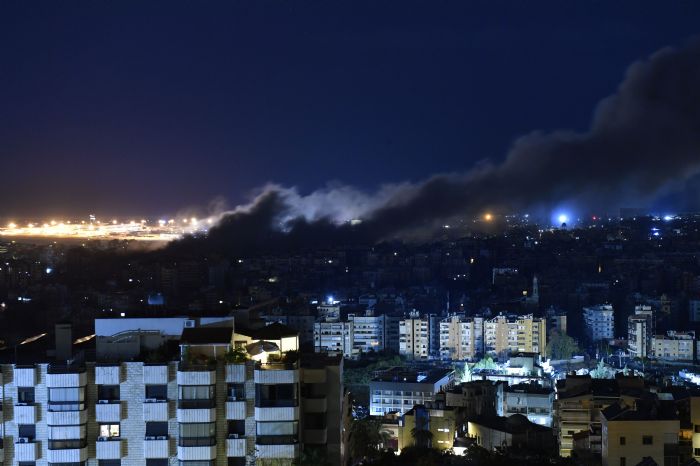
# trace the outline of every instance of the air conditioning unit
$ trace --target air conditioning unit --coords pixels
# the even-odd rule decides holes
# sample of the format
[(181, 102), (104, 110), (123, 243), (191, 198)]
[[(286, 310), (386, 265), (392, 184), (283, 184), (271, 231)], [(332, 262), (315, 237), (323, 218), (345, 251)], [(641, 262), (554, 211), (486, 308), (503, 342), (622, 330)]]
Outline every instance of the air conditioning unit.
[(15, 406), (28, 406), (29, 404), (30, 403), (19, 402), (15, 404), (17, 405)]
[(99, 441), (107, 441), (110, 439), (107, 437), (101, 436), (96, 439)]
[(195, 328), (196, 326), (196, 321), (191, 319), (185, 321), (185, 328)]
[(18, 443), (29, 443), (29, 438), (25, 437), (19, 437), (18, 439)]

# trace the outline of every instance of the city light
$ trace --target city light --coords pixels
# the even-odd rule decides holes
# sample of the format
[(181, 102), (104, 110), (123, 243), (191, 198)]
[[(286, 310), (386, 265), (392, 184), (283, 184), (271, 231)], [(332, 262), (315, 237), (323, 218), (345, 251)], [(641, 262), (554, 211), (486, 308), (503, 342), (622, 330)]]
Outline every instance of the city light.
[(568, 221), (569, 220), (567, 215), (565, 214), (560, 214), (558, 217), (559, 224), (560, 223), (567, 223)]
[(484, 215), (484, 219), (487, 221), (491, 221), (493, 218), (492, 214), (491, 213), (487, 213)]
[[(131, 220), (126, 223), (121, 223), (116, 219), (106, 222), (92, 218), (88, 221), (84, 220), (68, 219), (63, 220), (53, 219), (46, 222), (40, 222), (30, 221), (21, 225), (17, 222), (10, 222), (4, 227), (0, 227), (0, 237), (43, 237), (68, 239), (72, 238), (81, 239), (107, 240), (111, 239), (124, 240), (153, 241), (170, 241), (181, 238), (185, 235), (201, 232), (206, 232), (206, 227), (216, 222), (215, 218), (207, 218), (205, 222), (192, 218), (190, 224), (178, 225), (172, 220), (166, 221), (161, 219), (153, 222), (143, 219), (139, 221)], [(46, 273), (51, 273), (48, 269)]]

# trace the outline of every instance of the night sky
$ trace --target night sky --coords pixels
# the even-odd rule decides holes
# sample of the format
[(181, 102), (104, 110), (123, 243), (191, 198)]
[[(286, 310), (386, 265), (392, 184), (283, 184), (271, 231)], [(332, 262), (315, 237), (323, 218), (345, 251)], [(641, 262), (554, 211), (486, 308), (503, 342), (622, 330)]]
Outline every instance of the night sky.
[(421, 180), (434, 173), (465, 172), (481, 159), (502, 160), (515, 138), (536, 130), (587, 129), (597, 101), (615, 91), (630, 63), (666, 46), (680, 46), (700, 31), (700, 2), (530, 2), (472, 2), (292, 2), (288, 1), (208, 2), (58, 2), (8, 1), (0, 4), (0, 217), (22, 218), (51, 215), (169, 215), (189, 206), (202, 206), (221, 195), (232, 205), (246, 201), (252, 189), (269, 182), (298, 187), (304, 194), (336, 181), (371, 191), (384, 183)]

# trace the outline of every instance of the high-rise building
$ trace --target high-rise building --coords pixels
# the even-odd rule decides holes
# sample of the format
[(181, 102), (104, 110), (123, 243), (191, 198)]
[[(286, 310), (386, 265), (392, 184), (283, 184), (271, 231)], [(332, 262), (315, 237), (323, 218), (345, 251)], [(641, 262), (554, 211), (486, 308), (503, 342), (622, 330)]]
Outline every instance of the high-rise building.
[(523, 316), (508, 316), (501, 314), (484, 322), (484, 339), (485, 351), (492, 354), (501, 355), (505, 353), (514, 353), (521, 352), (545, 354), (547, 341), (546, 336), (546, 318), (534, 318), (531, 314)]
[(412, 311), (407, 318), (405, 318), (399, 322), (399, 332), (400, 336), (399, 353), (406, 356), (410, 359), (428, 359), (430, 352), (430, 323), (427, 317), (421, 318), (417, 311)]
[(344, 322), (334, 318), (320, 319), (314, 324), (314, 348), (317, 353), (339, 354), (345, 357), (354, 357), (358, 352), (354, 347), (354, 321), (350, 321)]
[(584, 314), (584, 321), (586, 328), (586, 334), (590, 341), (595, 342), (603, 340), (608, 340), (614, 338), (614, 311), (612, 305), (597, 305), (583, 308)]
[(483, 353), (483, 318), (479, 317), (467, 318), (463, 315), (458, 315), (454, 314), (444, 319), (440, 323), (440, 357), (444, 359), (461, 360), (473, 359), (478, 355)]
[(651, 342), (654, 331), (654, 316), (651, 306), (645, 305), (636, 305), (634, 314), (628, 317), (628, 350), (631, 357), (644, 358), (650, 356), (652, 351)]
[(382, 416), (387, 413), (396, 412), (403, 414), (417, 405), (428, 405), (434, 403), (438, 393), (452, 386), (453, 382), (454, 372), (447, 369), (438, 369), (430, 371), (418, 371), (401, 367), (393, 367), (377, 374), (370, 382), (370, 414)]
[(353, 347), (357, 352), (382, 351), (385, 349), (386, 334), (385, 315), (381, 315), (375, 316), (373, 312), (368, 310), (364, 315), (354, 314), (348, 314), (348, 321), (353, 322)]

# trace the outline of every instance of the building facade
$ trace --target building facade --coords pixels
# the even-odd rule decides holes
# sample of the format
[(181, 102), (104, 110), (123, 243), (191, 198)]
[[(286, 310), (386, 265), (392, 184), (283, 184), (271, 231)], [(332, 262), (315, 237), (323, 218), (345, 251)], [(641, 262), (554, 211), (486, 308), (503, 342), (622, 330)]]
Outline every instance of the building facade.
[(440, 323), (440, 356), (442, 359), (461, 360), (467, 360), (472, 359), (483, 353), (483, 318), (479, 317), (468, 318), (458, 315), (453, 315), (443, 319)]
[(545, 318), (535, 318), (532, 314), (523, 316), (513, 316), (499, 315), (484, 322), (484, 338), (485, 352), (498, 355), (523, 352), (544, 355), (546, 348), (546, 331), (547, 323)]
[(430, 322), (427, 317), (421, 318), (417, 312), (410, 312), (409, 317), (399, 321), (399, 353), (411, 359), (428, 359), (430, 355)]
[(595, 342), (614, 338), (614, 311), (612, 305), (599, 305), (583, 308), (584, 314), (584, 323), (586, 327), (586, 334), (590, 341)]

